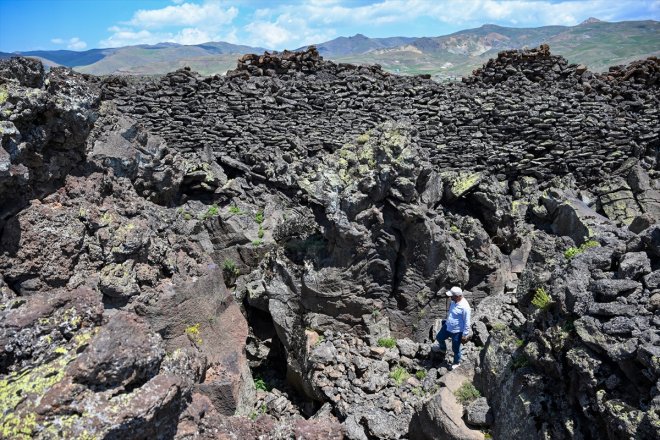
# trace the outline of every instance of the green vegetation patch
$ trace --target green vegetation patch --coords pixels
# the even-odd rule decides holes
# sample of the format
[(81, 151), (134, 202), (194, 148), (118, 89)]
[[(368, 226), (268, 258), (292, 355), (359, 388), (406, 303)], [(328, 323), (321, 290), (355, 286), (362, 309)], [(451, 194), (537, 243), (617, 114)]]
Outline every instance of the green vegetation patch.
[(237, 206), (235, 205), (233, 205), (229, 207), (229, 213), (233, 215), (238, 215), (242, 214), (242, 213), (241, 209)]
[(455, 397), (457, 398), (458, 402), (464, 405), (468, 404), (481, 396), (480, 392), (476, 388), (471, 382), (465, 381), (454, 393)]
[(256, 389), (268, 392), (272, 389), (263, 378), (257, 376), (254, 380), (254, 384)]
[(516, 370), (526, 367), (530, 364), (529, 360), (526, 355), (519, 355), (513, 359), (513, 361), (511, 365), (511, 369), (515, 371)]
[(410, 375), (406, 369), (400, 366), (398, 366), (391, 371), (389, 376), (394, 380), (397, 385), (398, 387), (410, 377)]
[(533, 298), (531, 302), (535, 307), (541, 310), (547, 310), (550, 306), (552, 304), (552, 300), (549, 294), (544, 287), (540, 287), (536, 289), (536, 290)]
[(427, 374), (427, 372), (423, 370), (418, 370), (415, 375), (417, 379), (422, 380), (426, 378)]
[(223, 265), (223, 272), (227, 275), (237, 276), (240, 272), (235, 263), (234, 260), (228, 258), (224, 260)]
[(564, 253), (564, 257), (569, 260), (591, 248), (600, 246), (600, 242), (593, 240), (589, 240), (584, 243), (578, 247), (569, 247)]
[(185, 329), (185, 333), (191, 341), (199, 345), (203, 342), (202, 341), (200, 333), (200, 323), (196, 323), (196, 324), (189, 326)]
[(219, 215), (219, 208), (217, 204), (213, 204), (206, 212), (202, 214), (200, 218), (203, 220), (205, 220)]
[(388, 348), (394, 348), (396, 345), (396, 340), (392, 338), (380, 338), (377, 342), (378, 346)]
[(9, 96), (7, 88), (5, 85), (0, 85), (0, 105), (5, 103), (7, 101)]

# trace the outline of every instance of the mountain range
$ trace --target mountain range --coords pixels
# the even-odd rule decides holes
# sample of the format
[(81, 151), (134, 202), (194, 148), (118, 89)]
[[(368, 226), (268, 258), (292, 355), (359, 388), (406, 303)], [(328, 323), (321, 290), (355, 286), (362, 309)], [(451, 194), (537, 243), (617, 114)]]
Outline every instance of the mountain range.
[[(654, 20), (615, 22), (606, 22), (591, 18), (575, 26), (546, 26), (534, 28), (514, 28), (489, 24), (439, 37), (404, 37), (370, 38), (361, 34), (349, 37), (341, 37), (314, 45), (326, 59), (357, 64), (379, 64), (387, 71), (403, 74), (430, 74), (439, 79), (455, 78), (466, 75), (502, 50), (537, 46), (542, 43), (549, 44), (553, 53), (564, 56), (571, 62), (586, 64), (592, 71), (601, 71), (612, 65), (623, 64), (637, 59), (660, 55), (660, 22)], [(82, 72), (100, 75), (113, 74), (151, 75), (163, 74), (187, 65), (204, 75), (222, 73), (234, 67), (239, 56), (246, 53), (262, 53), (268, 49), (222, 42), (211, 42), (197, 45), (184, 45), (169, 43), (89, 50), (80, 52), (63, 50), (0, 53), (0, 58), (18, 55), (40, 58), (47, 66), (64, 65)]]

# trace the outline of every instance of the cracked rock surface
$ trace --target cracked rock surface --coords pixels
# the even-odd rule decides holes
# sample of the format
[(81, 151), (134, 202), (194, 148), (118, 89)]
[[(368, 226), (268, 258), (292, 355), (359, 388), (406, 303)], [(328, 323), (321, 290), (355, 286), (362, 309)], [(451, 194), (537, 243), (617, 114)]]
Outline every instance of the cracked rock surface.
[[(203, 77), (185, 68), (158, 78), (94, 77), (55, 67), (47, 73), (38, 61), (18, 57), (0, 63), (0, 438), (356, 439), (449, 438), (616, 439), (660, 437), (660, 117), (660, 64), (655, 57), (596, 74), (553, 55), (545, 44), (537, 49), (502, 52), (460, 83), (437, 84), (423, 77), (399, 77), (375, 67), (337, 64), (323, 60), (315, 50), (244, 56), (226, 76)], [(474, 316), (461, 370), (449, 372), (432, 338), (448, 306), (444, 291), (455, 284), (467, 289)]]

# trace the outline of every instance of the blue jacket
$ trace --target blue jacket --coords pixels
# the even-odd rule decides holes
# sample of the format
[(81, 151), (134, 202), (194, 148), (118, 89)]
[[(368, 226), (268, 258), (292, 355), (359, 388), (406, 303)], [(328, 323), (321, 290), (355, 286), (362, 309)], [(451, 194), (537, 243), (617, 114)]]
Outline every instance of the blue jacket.
[(447, 317), (446, 324), (447, 331), (451, 333), (461, 333), (466, 337), (469, 333), (470, 323), (471, 309), (466, 299), (462, 298), (458, 303), (451, 301), (451, 302)]

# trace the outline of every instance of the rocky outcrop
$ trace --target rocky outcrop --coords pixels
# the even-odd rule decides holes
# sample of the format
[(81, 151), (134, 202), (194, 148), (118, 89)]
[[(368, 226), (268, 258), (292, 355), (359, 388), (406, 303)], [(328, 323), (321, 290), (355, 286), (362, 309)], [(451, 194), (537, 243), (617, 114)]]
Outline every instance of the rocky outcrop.
[[(244, 56), (227, 76), (202, 77), (186, 68), (155, 79), (84, 76), (59, 68), (46, 73), (38, 62), (19, 58), (0, 62), (0, 392), (9, 409), (0, 415), (2, 437), (207, 438), (483, 438), (483, 429), (498, 438), (658, 438), (658, 370), (657, 361), (660, 253), (658, 143), (658, 59), (644, 60), (597, 75), (555, 56), (544, 46), (534, 50), (503, 52), (461, 83), (437, 84), (426, 78), (389, 75), (376, 66), (339, 65), (323, 60), (315, 50)], [(462, 407), (455, 398), (461, 379), (433, 347), (432, 330), (448, 308), (444, 289), (460, 284), (474, 309), (471, 341), (465, 345), (464, 375), (475, 369), (473, 392), (483, 396)]]

